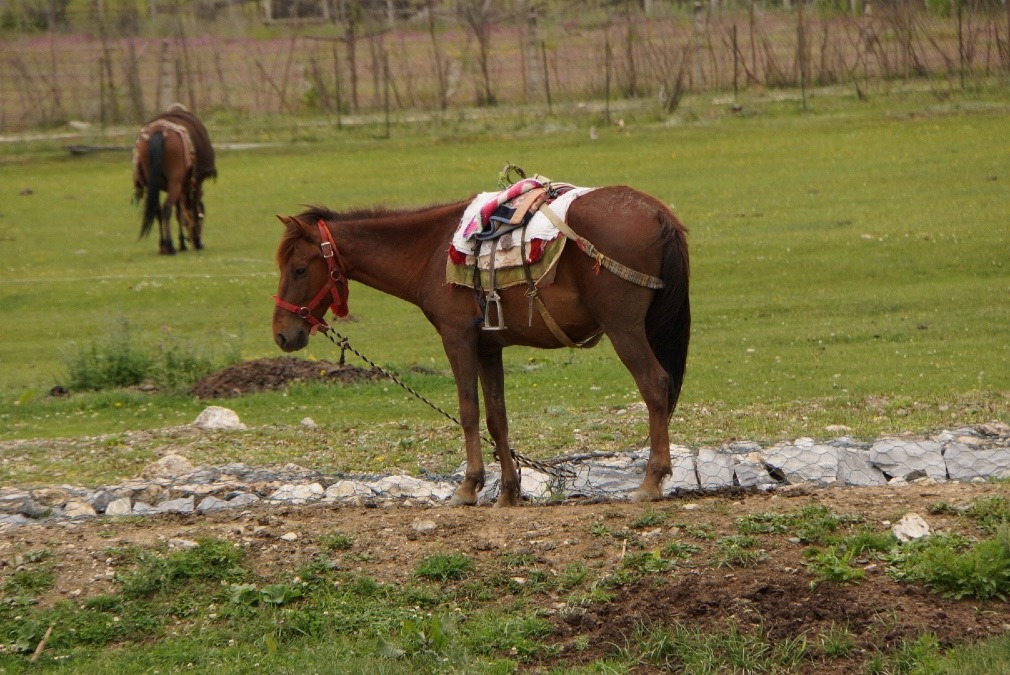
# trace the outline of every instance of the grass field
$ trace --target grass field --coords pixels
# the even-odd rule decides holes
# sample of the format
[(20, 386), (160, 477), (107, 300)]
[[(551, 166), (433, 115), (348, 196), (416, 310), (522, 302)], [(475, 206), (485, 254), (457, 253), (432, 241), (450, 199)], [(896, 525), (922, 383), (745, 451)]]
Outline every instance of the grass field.
[[(138, 241), (139, 212), (130, 205), (130, 156), (114, 152), (74, 158), (44, 144), (32, 152), (5, 151), (0, 166), (4, 195), (0, 218), (0, 362), (0, 438), (21, 438), (106, 433), (189, 422), (205, 404), (187, 396), (114, 391), (48, 398), (50, 386), (67, 380), (66, 360), (93, 342), (107, 342), (124, 331), (145, 350), (175, 349), (217, 358), (236, 354), (245, 359), (279, 355), (268, 330), (277, 273), (272, 258), (281, 229), (273, 214), (295, 213), (305, 204), (322, 203), (336, 209), (373, 205), (407, 206), (452, 200), (493, 187), (506, 160), (556, 179), (587, 185), (628, 183), (671, 203), (690, 229), (694, 325), (688, 376), (672, 433), (681, 443), (823, 435), (826, 424), (848, 424), (861, 436), (1010, 417), (1010, 289), (1008, 211), (1010, 200), (1010, 100), (993, 95), (937, 103), (929, 94), (910, 92), (862, 104), (838, 95), (814, 98), (810, 113), (801, 114), (795, 101), (749, 100), (741, 117), (705, 101), (688, 102), (674, 124), (641, 111), (589, 141), (588, 119), (515, 119), (394, 129), (391, 140), (377, 139), (371, 127), (340, 133), (328, 127), (249, 124), (254, 140), (293, 141), (276, 148), (219, 152), (220, 180), (207, 186), (206, 251), (159, 258), (154, 240)], [(513, 428), (534, 454), (561, 451), (574, 428), (639, 398), (632, 381), (606, 344), (592, 351), (506, 351)], [(358, 349), (402, 374), (422, 392), (454, 411), (454, 389), (437, 336), (415, 308), (360, 286), (351, 286), (351, 321), (341, 327)], [(423, 435), (443, 426), (438, 416), (382, 384), (340, 388), (306, 386), (227, 402), (250, 424), (294, 425), (307, 414), (333, 428), (416, 420)], [(216, 132), (215, 139), (243, 140), (242, 124), (227, 119)], [(318, 338), (304, 354), (309, 358), (336, 359), (332, 345)], [(539, 448), (534, 427), (545, 415), (559, 424)], [(406, 372), (416, 364), (436, 375)]]
[[(854, 435), (933, 430), (994, 419), (1010, 422), (1010, 281), (1007, 219), (1010, 191), (1010, 99), (980, 94), (939, 103), (927, 93), (909, 92), (863, 102), (819, 95), (804, 114), (795, 100), (749, 99), (738, 117), (706, 101), (688, 101), (669, 123), (639, 110), (589, 141), (590, 118), (517, 117), (395, 129), (387, 141), (368, 125), (344, 132), (308, 123), (210, 120), (215, 140), (283, 141), (279, 147), (219, 152), (220, 181), (207, 187), (206, 251), (167, 258), (156, 255), (156, 241), (136, 241), (140, 214), (131, 207), (128, 153), (69, 158), (51, 143), (2, 150), (0, 176), (0, 485), (69, 483), (95, 485), (132, 476), (174, 442), (169, 435), (127, 439), (124, 431), (189, 423), (206, 404), (179, 390), (110, 389), (50, 398), (76, 354), (128, 345), (143, 355), (171, 354), (216, 363), (277, 355), (268, 330), (276, 277), (272, 257), (281, 230), (274, 217), (316, 202), (334, 207), (425, 205), (492, 188), (504, 162), (579, 184), (629, 183), (671, 203), (691, 229), (693, 338), (685, 392), (671, 428), (674, 441), (688, 444), (836, 435), (826, 425), (849, 424)], [(25, 527), (0, 543), (0, 672), (516, 672), (625, 672), (636, 669), (699, 672), (1005, 673), (1008, 647), (1004, 632), (1010, 575), (1010, 510), (1003, 483), (920, 487), (693, 497), (656, 504), (570, 504), (516, 509), (286, 508), (190, 517), (92, 519), (65, 527)], [(461, 461), (459, 432), (389, 383), (311, 385), (223, 401), (251, 427), (240, 435), (212, 435), (183, 449), (193, 463), (297, 463), (322, 471), (448, 470)], [(589, 351), (506, 351), (507, 385), (516, 448), (541, 458), (580, 449), (629, 449), (646, 439), (644, 416), (626, 409), (639, 395), (608, 345)], [(454, 412), (454, 388), (437, 337), (416, 309), (353, 284), (350, 321), (339, 325), (357, 347)], [(911, 509), (926, 515), (942, 535), (900, 548), (886, 526)], [(305, 356), (335, 360), (337, 351), (317, 337)], [(433, 533), (419, 535), (410, 524), (421, 517), (439, 521)], [(298, 425), (308, 414), (319, 428)]]

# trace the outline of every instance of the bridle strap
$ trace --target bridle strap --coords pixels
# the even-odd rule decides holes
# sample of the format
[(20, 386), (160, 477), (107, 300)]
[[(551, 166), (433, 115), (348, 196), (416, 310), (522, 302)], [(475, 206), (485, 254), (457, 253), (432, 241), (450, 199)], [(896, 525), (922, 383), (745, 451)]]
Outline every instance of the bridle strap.
[[(348, 312), (348, 283), (345, 266), (330, 231), (321, 218), (317, 223), (320, 231), (321, 239), (320, 247), (328, 269), (327, 281), (307, 305), (298, 306), (284, 300), (277, 296), (273, 296), (275, 305), (294, 313), (308, 322), (311, 326), (310, 334), (314, 334), (317, 330), (328, 331), (331, 327), (322, 319), (317, 319), (312, 312), (330, 296), (329, 308), (336, 317), (345, 317)], [(339, 290), (342, 284), (343, 293)]]

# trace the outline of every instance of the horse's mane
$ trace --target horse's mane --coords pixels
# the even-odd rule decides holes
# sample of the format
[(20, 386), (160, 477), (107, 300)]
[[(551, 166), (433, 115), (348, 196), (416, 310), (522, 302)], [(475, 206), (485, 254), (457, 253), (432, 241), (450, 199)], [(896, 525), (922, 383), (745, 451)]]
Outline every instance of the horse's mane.
[(456, 208), (461, 208), (473, 198), (467, 200), (435, 204), (419, 208), (414, 207), (408, 208), (392, 209), (384, 207), (376, 207), (342, 212), (338, 212), (321, 205), (308, 205), (305, 210), (295, 216), (296, 221), (288, 224), (277, 251), (277, 259), (279, 264), (283, 265), (293, 253), (296, 244), (307, 237), (309, 230), (297, 224), (299, 221), (303, 225), (313, 225), (320, 220), (337, 223), (341, 222), (364, 221), (387, 219), (403, 219), (405, 224), (409, 223), (411, 217), (429, 213), (433, 210)]

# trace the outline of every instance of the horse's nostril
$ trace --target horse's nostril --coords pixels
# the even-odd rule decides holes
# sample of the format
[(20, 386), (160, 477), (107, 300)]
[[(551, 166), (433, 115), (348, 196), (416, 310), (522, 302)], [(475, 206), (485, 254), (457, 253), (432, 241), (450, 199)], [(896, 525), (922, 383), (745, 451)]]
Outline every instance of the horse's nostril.
[(279, 346), (284, 347), (286, 343), (286, 339), (283, 333), (278, 333), (276, 337), (277, 337), (277, 341)]

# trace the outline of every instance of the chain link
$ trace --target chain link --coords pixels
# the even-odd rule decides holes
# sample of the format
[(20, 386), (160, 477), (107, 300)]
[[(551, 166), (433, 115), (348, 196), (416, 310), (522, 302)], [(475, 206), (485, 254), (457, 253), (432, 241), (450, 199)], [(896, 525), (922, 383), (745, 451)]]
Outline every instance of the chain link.
[[(392, 381), (416, 398), (457, 425), (462, 426), (461, 422), (454, 416), (447, 412), (402, 381), (395, 375), (384, 369), (350, 345), (348, 338), (331, 327), (329, 331), (320, 331), (334, 344), (341, 349), (340, 365), (344, 365), (345, 359), (345, 352), (349, 351), (370, 365), (376, 372)], [(565, 479), (574, 479), (577, 475), (570, 469), (532, 459), (510, 448), (511, 455), (517, 464), (517, 468), (526, 467), (536, 470), (551, 476), (556, 484), (561, 485)], [(491, 447), (495, 447), (494, 440), (481, 432), (481, 438)], [(493, 453), (495, 460), (499, 459), (496, 447)]]

